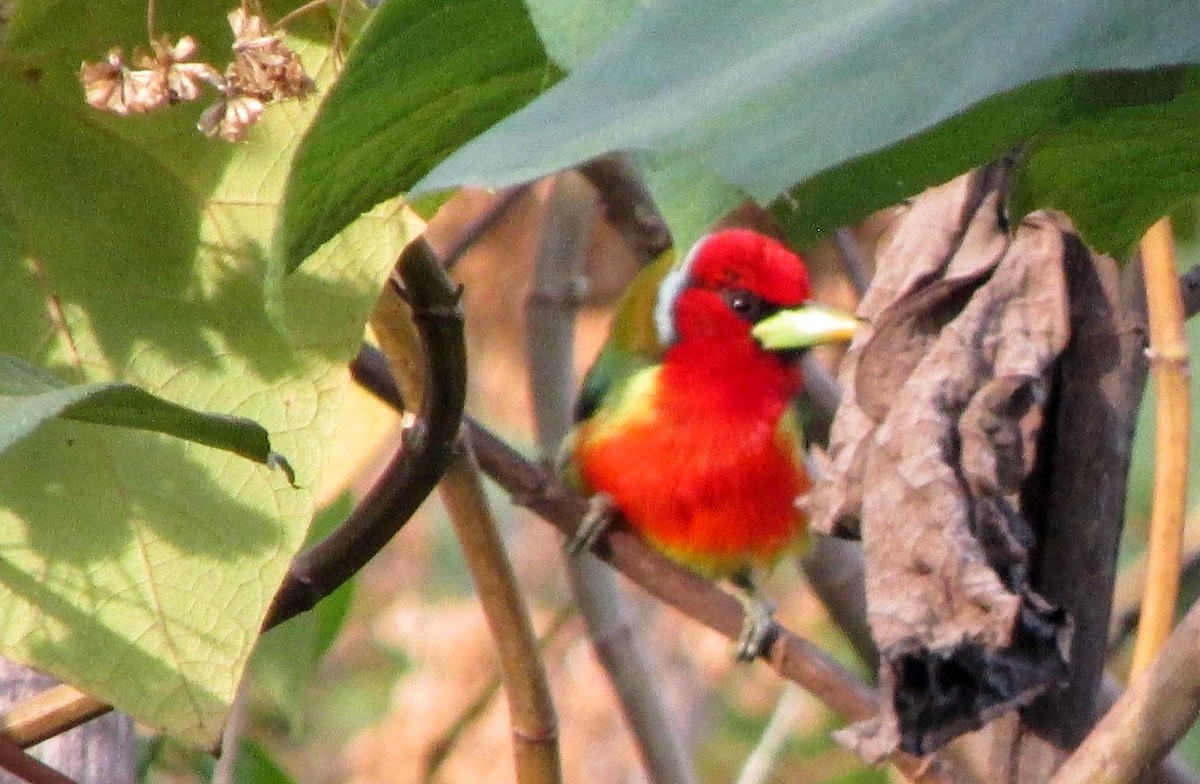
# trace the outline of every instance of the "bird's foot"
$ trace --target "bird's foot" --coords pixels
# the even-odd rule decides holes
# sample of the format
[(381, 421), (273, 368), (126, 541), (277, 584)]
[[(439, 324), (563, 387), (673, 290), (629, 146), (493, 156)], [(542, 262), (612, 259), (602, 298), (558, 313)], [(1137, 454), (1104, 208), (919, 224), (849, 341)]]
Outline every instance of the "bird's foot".
[(575, 532), (566, 545), (566, 552), (571, 557), (577, 557), (585, 552), (591, 552), (599, 539), (613, 523), (616, 511), (616, 507), (612, 496), (603, 492), (592, 494), (589, 500), (588, 509)]
[(748, 662), (765, 655), (778, 634), (778, 627), (773, 617), (775, 608), (773, 603), (761, 596), (749, 574), (735, 575), (732, 581), (739, 590), (735, 593), (744, 610), (743, 625), (735, 647), (735, 661)]

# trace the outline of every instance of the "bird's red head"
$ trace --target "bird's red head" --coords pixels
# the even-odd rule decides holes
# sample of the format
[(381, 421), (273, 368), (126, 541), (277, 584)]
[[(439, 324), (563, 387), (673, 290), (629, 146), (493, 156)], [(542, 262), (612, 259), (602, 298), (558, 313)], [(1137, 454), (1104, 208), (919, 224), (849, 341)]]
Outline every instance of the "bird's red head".
[(796, 307), (809, 299), (810, 289), (806, 267), (798, 256), (776, 240), (747, 229), (727, 229), (708, 235), (699, 241), (682, 264), (664, 280), (655, 312), (656, 326), (663, 344), (669, 346), (682, 341), (728, 338), (747, 339), (755, 323), (782, 309)]

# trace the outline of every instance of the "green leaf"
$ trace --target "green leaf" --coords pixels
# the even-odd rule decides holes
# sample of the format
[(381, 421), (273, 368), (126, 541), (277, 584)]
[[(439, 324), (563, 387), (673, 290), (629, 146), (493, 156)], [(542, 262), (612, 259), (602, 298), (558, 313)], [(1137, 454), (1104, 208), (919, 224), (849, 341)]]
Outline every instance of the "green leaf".
[(558, 77), (558, 71), (549, 63), (520, 0), (390, 0), (378, 9), (351, 52), (337, 84), (325, 99), (314, 124), (304, 138), (290, 174), (278, 246), (288, 272), (365, 210), (405, 191), (449, 153), (525, 103)]
[(1043, 81), (994, 97), (920, 135), (822, 173), (795, 188), (772, 206), (792, 242), (802, 246), (815, 241), (822, 232), (853, 221), (872, 210), (895, 202), (928, 185), (946, 180), (982, 161), (1003, 154), (1022, 138), (1029, 140), (1014, 187), (1013, 208), (1016, 218), (1036, 208), (1051, 207), (1067, 211), (1093, 248), (1122, 256), (1150, 223), (1186, 201), (1200, 179), (1200, 98), (1197, 91), (1200, 69), (1193, 67), (1074, 75)]
[[(831, 0), (801, 3), (778, 0), (734, 4), (719, 0), (663, 0), (640, 11), (594, 56), (524, 109), (503, 121), (435, 168), (414, 190), (433, 190), (459, 185), (499, 187), (541, 176), (616, 149), (688, 158), (694, 170), (706, 173), (711, 197), (692, 196), (710, 212), (734, 206), (741, 191), (765, 204), (792, 187), (838, 165), (878, 151), (943, 122), (985, 99), (1036, 81), (1088, 70), (1135, 69), (1200, 61), (1200, 5), (1180, 0), (1128, 4), (1122, 0), (1089, 0), (1048, 5), (1037, 0), (996, 3), (926, 0), (903, 3)], [(1000, 118), (1000, 128), (964, 127), (979, 140), (955, 150), (958, 171), (983, 161), (1044, 126), (1026, 124), (1020, 104), (1017, 116)], [(910, 194), (937, 179), (884, 156), (877, 171), (892, 175), (887, 197)], [(871, 192), (857, 199), (855, 216), (889, 202)], [(833, 175), (825, 193), (848, 193), (855, 188), (849, 180)], [(1090, 166), (1081, 176), (1105, 177), (1104, 163)]]
[[(100, 59), (113, 44), (130, 48), (145, 37), (145, 3), (139, 1), (20, 1), (0, 48), (0, 270), (0, 349), (76, 386), (128, 384), (187, 408), (218, 411), (260, 422), (295, 468), (299, 487), (235, 455), (164, 435), (54, 418), (0, 454), (0, 583), (5, 597), (0, 620), (0, 654), (54, 674), (150, 725), (203, 748), (215, 743), (268, 604), (312, 517), (313, 498), (348, 380), (345, 364), (355, 351), (387, 270), (415, 228), (393, 204), (364, 217), (323, 248), (305, 270), (281, 284), (279, 297), (296, 316), (282, 336), (263, 313), (264, 273), (287, 167), (316, 102), (270, 106), (246, 143), (234, 146), (204, 138), (193, 128), (203, 105), (181, 104), (144, 117), (117, 118), (85, 107), (77, 78), (80, 61)], [(232, 42), (223, 9), (203, 0), (160, 3), (160, 28), (198, 37), (202, 56), (222, 65)], [(327, 86), (334, 71), (325, 45), (292, 41), (318, 83)]]
[(233, 780), (238, 784), (293, 784), (293, 780), (262, 745), (252, 740), (243, 740), (238, 750), (238, 756), (235, 762)]
[(1121, 74), (1100, 74), (1079, 78), (1060, 121), (1035, 137), (1013, 194), (1014, 209), (1019, 215), (1040, 207), (1055, 207), (1072, 216), (1077, 227), (1091, 246), (1122, 258), (1155, 220), (1185, 204), (1200, 187), (1200, 68), (1190, 67)]
[(287, 464), (271, 451), (267, 431), (252, 420), (220, 414), (205, 413), (174, 404), (129, 384), (115, 382), (71, 385), (15, 357), (0, 353), (0, 453), (51, 418), (58, 417), (97, 424), (120, 426), (162, 433), (231, 452), (265, 464)]
[(572, 0), (526, 0), (529, 14), (548, 55), (558, 66), (569, 71), (596, 52), (630, 17), (639, 8), (649, 4), (649, 0), (593, 0), (583, 3)]

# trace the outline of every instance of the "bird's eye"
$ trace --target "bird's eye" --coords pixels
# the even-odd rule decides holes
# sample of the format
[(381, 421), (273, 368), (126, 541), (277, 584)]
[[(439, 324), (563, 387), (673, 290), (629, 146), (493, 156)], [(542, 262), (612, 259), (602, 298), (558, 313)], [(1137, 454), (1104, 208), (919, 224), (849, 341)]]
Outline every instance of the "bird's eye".
[(746, 291), (733, 291), (729, 297), (729, 306), (736, 312), (744, 315), (749, 313), (753, 308), (753, 303), (752, 298)]
[(775, 311), (777, 307), (768, 302), (758, 295), (745, 289), (728, 289), (722, 292), (722, 297), (731, 310), (744, 320), (753, 323), (758, 321)]

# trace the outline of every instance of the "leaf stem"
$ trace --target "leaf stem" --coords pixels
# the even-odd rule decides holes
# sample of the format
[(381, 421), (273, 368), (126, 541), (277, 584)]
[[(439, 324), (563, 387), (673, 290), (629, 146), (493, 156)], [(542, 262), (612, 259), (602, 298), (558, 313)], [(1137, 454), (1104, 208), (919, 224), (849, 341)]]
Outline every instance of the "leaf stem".
[(152, 42), (156, 39), (157, 17), (157, 0), (147, 0), (146, 17), (147, 39)]
[(454, 244), (445, 253), (442, 261), (444, 269), (451, 271), (467, 252), (502, 219), (507, 215), (532, 188), (532, 184), (526, 183), (502, 191), (485, 211), (465, 228)]

